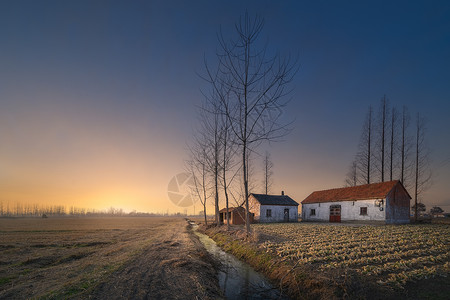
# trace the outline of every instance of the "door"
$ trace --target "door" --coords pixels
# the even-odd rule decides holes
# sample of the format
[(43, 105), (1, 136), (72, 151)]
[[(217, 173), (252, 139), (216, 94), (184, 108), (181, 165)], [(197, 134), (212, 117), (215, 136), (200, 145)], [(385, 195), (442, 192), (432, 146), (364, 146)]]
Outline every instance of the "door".
[(289, 209), (284, 209), (284, 220), (285, 222), (289, 222)]
[(341, 206), (339, 205), (331, 205), (330, 208), (330, 213), (329, 222), (341, 222)]

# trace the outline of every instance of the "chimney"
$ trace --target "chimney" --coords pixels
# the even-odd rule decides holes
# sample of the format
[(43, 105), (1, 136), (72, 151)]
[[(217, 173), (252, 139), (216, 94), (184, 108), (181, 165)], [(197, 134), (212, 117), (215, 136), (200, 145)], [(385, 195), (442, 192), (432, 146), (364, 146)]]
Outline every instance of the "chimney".
[(281, 195), (285, 196), (284, 195), (284, 191), (281, 191)]

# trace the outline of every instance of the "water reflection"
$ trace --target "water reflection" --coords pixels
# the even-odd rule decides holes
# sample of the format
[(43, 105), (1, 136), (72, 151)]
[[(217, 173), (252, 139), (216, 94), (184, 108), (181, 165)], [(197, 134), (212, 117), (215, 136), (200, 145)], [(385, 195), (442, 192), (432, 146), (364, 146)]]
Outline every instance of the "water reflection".
[(193, 225), (194, 231), (204, 245), (207, 251), (218, 259), (222, 264), (218, 276), (220, 286), (227, 299), (288, 299), (285, 295), (280, 295), (280, 291), (272, 286), (265, 277), (258, 273), (250, 266), (246, 263), (242, 262), (232, 255), (225, 252), (210, 238), (206, 235), (198, 232), (195, 230), (197, 225)]

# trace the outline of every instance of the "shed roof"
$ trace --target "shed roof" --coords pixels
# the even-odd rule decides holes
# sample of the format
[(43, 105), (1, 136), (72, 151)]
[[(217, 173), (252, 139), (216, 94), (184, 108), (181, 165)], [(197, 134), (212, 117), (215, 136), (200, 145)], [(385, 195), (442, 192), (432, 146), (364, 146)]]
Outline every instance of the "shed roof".
[[(230, 207), (229, 206), (228, 211), (231, 212), (235, 210), (244, 210), (244, 208), (240, 206), (238, 207)], [(218, 212), (221, 213), (227, 212), (225, 211), (227, 210), (226, 207), (222, 209)]]
[(390, 191), (399, 183), (404, 190), (403, 186), (399, 180), (393, 181), (363, 185), (351, 187), (340, 188), (318, 191), (313, 192), (305, 199), (300, 203), (304, 204), (329, 202), (361, 200), (366, 199), (382, 199), (386, 198)]
[(249, 194), (254, 197), (261, 205), (275, 205), (294, 206), (298, 206), (299, 204), (287, 195), (276, 195), (256, 194), (251, 193), (253, 194)]

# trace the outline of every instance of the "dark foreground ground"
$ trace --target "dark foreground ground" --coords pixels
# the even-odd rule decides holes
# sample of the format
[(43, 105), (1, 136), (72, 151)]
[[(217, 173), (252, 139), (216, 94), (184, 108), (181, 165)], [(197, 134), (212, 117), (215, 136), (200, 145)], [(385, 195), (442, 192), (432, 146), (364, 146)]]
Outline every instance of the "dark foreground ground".
[(46, 298), (145, 299), (214, 299), (221, 298), (214, 263), (196, 237), (190, 233), (185, 220), (174, 218), (62, 218), (58, 219), (0, 219), (0, 299)]

